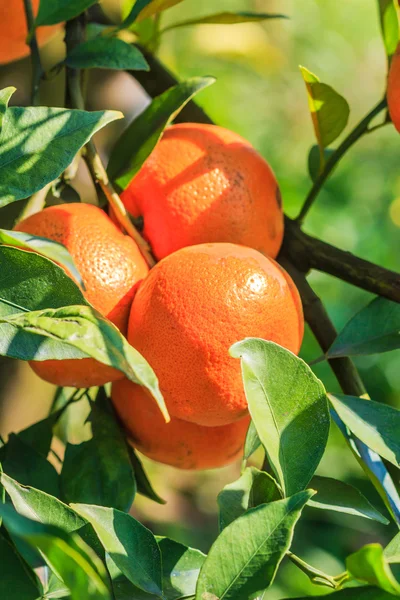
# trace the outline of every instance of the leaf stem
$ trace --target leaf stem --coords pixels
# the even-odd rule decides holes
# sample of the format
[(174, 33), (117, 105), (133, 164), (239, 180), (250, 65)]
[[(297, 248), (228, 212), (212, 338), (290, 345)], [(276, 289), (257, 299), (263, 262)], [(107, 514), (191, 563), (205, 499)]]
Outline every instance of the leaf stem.
[[(148, 244), (140, 234), (131, 221), (125, 208), (119, 196), (114, 189), (109, 179), (105, 168), (95, 146), (94, 142), (90, 140), (85, 147), (84, 158), (94, 182), (99, 185), (113, 210), (119, 222), (126, 231), (130, 237), (134, 239), (149, 267), (154, 266), (155, 262)], [(73, 108), (84, 110), (84, 101), (81, 86), (81, 79), (79, 70), (67, 67), (67, 79), (68, 101)], [(67, 22), (66, 27), (66, 39), (67, 53), (82, 41), (84, 33), (82, 20), (78, 17)]]
[(344, 155), (364, 134), (369, 132), (369, 123), (387, 106), (386, 97), (373, 108), (351, 132), (337, 148), (326, 162), (325, 167), (321, 173), (319, 174), (306, 198), (296, 221), (302, 223), (320, 192), (326, 181), (335, 167)]
[(313, 567), (297, 556), (290, 551), (285, 554), (298, 568), (308, 576), (312, 583), (319, 585), (323, 585), (335, 589), (337, 589), (340, 585), (337, 581), (335, 577), (328, 575), (321, 571)]
[(28, 42), (30, 47), (32, 70), (32, 78), (31, 101), (33, 106), (38, 106), (40, 103), (40, 83), (43, 75), (43, 71), (34, 24), (35, 20), (31, 0), (24, 0), (24, 5), (27, 25), (28, 33)]

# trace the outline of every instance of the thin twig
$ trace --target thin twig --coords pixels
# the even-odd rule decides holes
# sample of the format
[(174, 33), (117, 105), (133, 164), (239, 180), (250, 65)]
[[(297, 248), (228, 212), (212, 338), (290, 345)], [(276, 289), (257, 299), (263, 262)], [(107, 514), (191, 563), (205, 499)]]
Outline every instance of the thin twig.
[(40, 103), (40, 83), (43, 75), (43, 71), (37, 39), (34, 24), (35, 20), (31, 0), (24, 0), (24, 5), (27, 25), (30, 50), (31, 54), (32, 74), (32, 84), (31, 101), (33, 106), (38, 106)]
[(387, 105), (386, 98), (384, 98), (371, 110), (343, 141), (330, 157), (327, 161), (324, 168), (315, 181), (310, 191), (296, 220), (302, 222), (319, 194), (323, 186), (335, 167), (344, 155), (364, 134), (369, 132), (369, 124), (381, 111), (385, 109)]
[(339, 249), (327, 243), (308, 235), (301, 230), (299, 223), (285, 217), (285, 234), (280, 256), (286, 258), (300, 270), (306, 273), (312, 268), (329, 274), (360, 288), (396, 302), (400, 302), (400, 274), (389, 270), (357, 257), (350, 253)]
[[(154, 266), (155, 262), (150, 249), (149, 245), (140, 234), (132, 223), (124, 206), (120, 198), (114, 189), (107, 175), (106, 170), (96, 149), (94, 142), (90, 140), (85, 147), (84, 158), (94, 181), (98, 184), (105, 195), (119, 222), (126, 231), (130, 237), (134, 239), (149, 267)], [(80, 71), (67, 67), (67, 94), (68, 102), (72, 108), (84, 110), (84, 101), (82, 93)], [(79, 17), (67, 22), (66, 27), (66, 40), (67, 52), (71, 50), (83, 40), (83, 27), (82, 22)]]
[(323, 585), (335, 589), (339, 588), (339, 585), (336, 581), (335, 577), (328, 575), (321, 571), (313, 567), (294, 554), (290, 551), (287, 551), (286, 556), (303, 572), (308, 576), (312, 583), (319, 585)]

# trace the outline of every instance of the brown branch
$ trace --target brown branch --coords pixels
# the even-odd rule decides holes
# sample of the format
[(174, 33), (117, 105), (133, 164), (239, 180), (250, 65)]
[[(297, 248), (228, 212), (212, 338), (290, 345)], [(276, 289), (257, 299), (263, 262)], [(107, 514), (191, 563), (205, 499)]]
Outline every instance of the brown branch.
[(357, 257), (348, 252), (339, 249), (304, 233), (301, 229), (299, 224), (285, 217), (285, 234), (280, 256), (287, 259), (300, 270), (306, 273), (311, 269), (315, 269), (327, 273), (362, 289), (400, 303), (400, 275), (363, 259)]

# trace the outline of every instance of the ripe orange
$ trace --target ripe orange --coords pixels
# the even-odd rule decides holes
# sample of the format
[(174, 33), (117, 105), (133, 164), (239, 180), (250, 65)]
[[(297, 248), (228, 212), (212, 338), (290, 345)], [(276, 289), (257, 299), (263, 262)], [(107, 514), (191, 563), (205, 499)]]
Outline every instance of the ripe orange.
[(128, 211), (135, 217), (143, 216), (144, 222), (143, 236), (149, 241), (155, 256), (158, 260), (183, 247), (210, 242), (230, 242), (252, 247), (265, 254), (275, 258), (280, 248), (283, 237), (283, 216), (279, 187), (272, 171), (268, 164), (245, 139), (226, 129), (213, 125), (189, 123), (174, 125), (166, 129), (160, 141), (137, 175), (121, 196)]
[(390, 116), (396, 129), (400, 132), (400, 43), (392, 59), (391, 66), (389, 72), (387, 92), (387, 98)]
[[(72, 256), (85, 284), (85, 297), (100, 313), (110, 319), (122, 332), (126, 333), (131, 303), (139, 282), (148, 274), (148, 267), (135, 242), (129, 237), (122, 234), (102, 210), (92, 205), (76, 203), (49, 207), (27, 218), (16, 226), (17, 230), (51, 239), (65, 245)], [(61, 386), (87, 387), (98, 385), (123, 377), (121, 372), (99, 363), (92, 359), (71, 359), (59, 361), (32, 362), (31, 365), (35, 372), (44, 379)]]
[(113, 384), (112, 389), (112, 400), (133, 446), (151, 459), (183, 469), (208, 469), (221, 467), (237, 459), (242, 452), (250, 420), (248, 416), (241, 419), (231, 424), (219, 427), (205, 427), (174, 418), (167, 425), (154, 401), (143, 388), (130, 382), (125, 378)]
[(179, 250), (165, 258), (152, 269), (135, 296), (129, 319), (128, 340), (149, 361), (159, 380), (161, 390), (171, 416), (205, 426), (217, 426), (229, 424), (247, 414), (247, 404), (242, 384), (240, 362), (229, 356), (228, 350), (232, 344), (246, 337), (258, 337), (273, 341), (297, 353), (301, 345), (304, 324), (300, 298), (296, 289), (288, 274), (273, 260), (250, 248), (227, 243), (192, 246)]
[[(26, 43), (27, 34), (28, 34), (23, 0), (11, 0), (10, 2), (2, 1), (0, 8), (0, 64), (11, 62), (29, 55), (29, 47)], [(39, 45), (43, 45), (56, 31), (62, 27), (61, 23), (53, 26), (40, 27), (37, 31), (37, 37)], [(35, 16), (37, 14), (40, 0), (32, 0), (32, 5)]]

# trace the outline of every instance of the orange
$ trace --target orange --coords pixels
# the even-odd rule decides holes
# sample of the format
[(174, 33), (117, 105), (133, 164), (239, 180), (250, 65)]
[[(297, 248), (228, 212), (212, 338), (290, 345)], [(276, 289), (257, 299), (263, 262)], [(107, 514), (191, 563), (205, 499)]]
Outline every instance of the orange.
[(125, 378), (113, 384), (112, 389), (112, 400), (133, 446), (151, 459), (183, 469), (208, 469), (220, 467), (232, 462), (240, 456), (243, 450), (246, 434), (250, 421), (248, 416), (241, 419), (231, 424), (219, 427), (205, 427), (174, 418), (167, 425), (154, 401), (143, 388), (130, 382)]
[(230, 242), (252, 247), (265, 254), (276, 258), (283, 239), (283, 215), (279, 187), (270, 166), (245, 139), (226, 129), (213, 125), (187, 123), (174, 125), (166, 129), (160, 141), (137, 175), (121, 196), (128, 211), (135, 217), (144, 217), (144, 237), (149, 241), (155, 257), (159, 260), (183, 247), (210, 242)]
[[(30, 52), (29, 47), (26, 43), (27, 34), (28, 34), (23, 0), (12, 0), (10, 1), (2, 0), (0, 8), (0, 64), (11, 62), (27, 56)], [(56, 31), (62, 27), (61, 23), (53, 26), (40, 27), (37, 31), (37, 37), (39, 45), (43, 45)], [(38, 11), (40, 0), (32, 0), (32, 6), (35, 16)]]
[(396, 129), (400, 132), (400, 43), (392, 59), (392, 60), (389, 72), (387, 92), (387, 98), (390, 116)]
[[(73, 258), (85, 285), (85, 298), (103, 315), (110, 319), (122, 332), (126, 333), (131, 303), (139, 282), (148, 274), (148, 267), (136, 244), (130, 237), (123, 235), (102, 210), (90, 204), (73, 203), (49, 207), (29, 217), (18, 224), (15, 229), (28, 233), (48, 238), (66, 246)], [(121, 372), (99, 363), (93, 359), (70, 359), (59, 361), (32, 362), (31, 365), (35, 372), (44, 379), (60, 386), (88, 387), (98, 385), (123, 377)]]
[(247, 405), (241, 377), (240, 361), (229, 356), (228, 350), (232, 344), (246, 337), (258, 337), (273, 341), (297, 353), (301, 345), (304, 324), (300, 298), (296, 289), (288, 274), (273, 260), (250, 248), (227, 243), (216, 243), (187, 247), (168, 256), (155, 266), (141, 285), (133, 301), (128, 328), (128, 340), (149, 362), (157, 375), (168, 410), (172, 416), (204, 426), (219, 426), (231, 423), (247, 414)]

